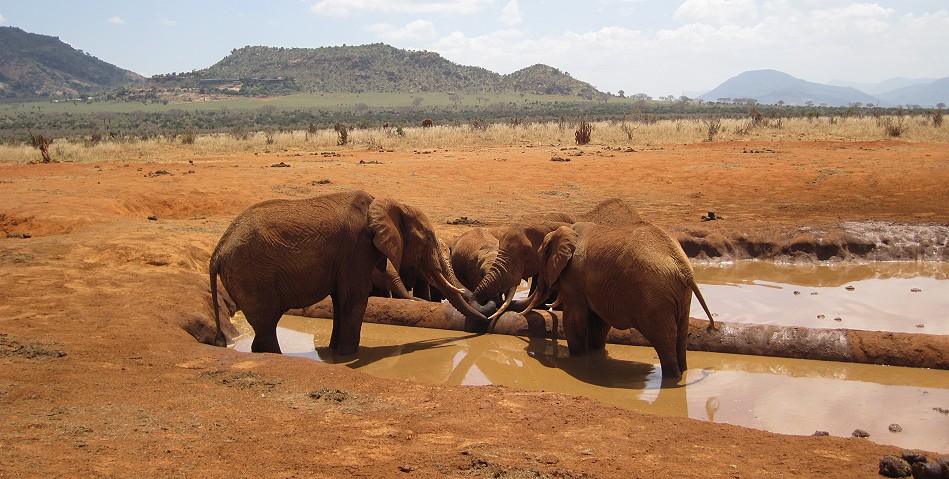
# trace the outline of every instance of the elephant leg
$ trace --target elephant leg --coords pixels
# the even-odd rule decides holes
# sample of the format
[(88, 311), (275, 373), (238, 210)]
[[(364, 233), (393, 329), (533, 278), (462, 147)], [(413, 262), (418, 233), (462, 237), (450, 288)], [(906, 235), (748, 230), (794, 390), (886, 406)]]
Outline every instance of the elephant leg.
[(681, 372), (685, 372), (688, 368), (687, 366), (686, 353), (688, 343), (689, 325), (689, 309), (691, 301), (691, 294), (684, 302), (684, 310), (679, 312), (678, 320), (678, 329), (676, 342), (677, 350), (678, 366)]
[(676, 379), (681, 378), (682, 374), (676, 354), (676, 349), (673, 344), (666, 346), (659, 346), (655, 348), (659, 356), (662, 376), (663, 378)]
[(276, 326), (283, 313), (279, 312), (268, 311), (259, 307), (258, 309), (250, 309), (243, 311), (248, 322), (253, 328), (255, 335), (251, 347), (251, 352), (264, 352), (281, 354), (281, 350), (278, 341), (276, 331)]
[(591, 351), (605, 348), (606, 339), (610, 329), (610, 325), (605, 322), (600, 316), (593, 312), (590, 312), (588, 321), (589, 335), (589, 348)]
[(678, 325), (671, 322), (675, 319), (669, 319), (669, 327), (662, 329), (666, 330), (659, 337), (653, 338), (647, 338), (654, 347), (658, 354), (661, 366), (662, 378), (675, 379), (681, 378), (682, 373), (682, 369), (680, 368), (678, 336)]
[(337, 294), (332, 295), (333, 311), (333, 330), (331, 335), (330, 348), (339, 354), (343, 355), (356, 354), (360, 340), (361, 328), (368, 302), (368, 296), (355, 297)]
[(563, 317), (563, 325), (565, 336), (567, 340), (568, 348), (571, 355), (583, 355), (588, 353), (590, 349), (590, 342), (589, 319), (590, 313), (588, 309), (575, 307), (569, 309), (565, 307)]
[(649, 342), (657, 352), (660, 362), (663, 379), (677, 379), (681, 377), (682, 371), (679, 365), (679, 342), (680, 322), (676, 316), (678, 312), (673, 305), (664, 310), (659, 307), (648, 309), (643, 312), (642, 317), (652, 319), (644, 324), (640, 320), (638, 329)]

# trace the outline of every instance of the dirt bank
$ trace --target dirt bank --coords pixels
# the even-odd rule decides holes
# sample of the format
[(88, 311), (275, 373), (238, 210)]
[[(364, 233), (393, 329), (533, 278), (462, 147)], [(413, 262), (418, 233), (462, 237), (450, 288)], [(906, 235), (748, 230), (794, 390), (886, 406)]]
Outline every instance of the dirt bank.
[[(583, 211), (606, 197), (624, 197), (638, 204), (644, 216), (674, 232), (699, 257), (783, 256), (801, 259), (871, 256), (886, 244), (903, 257), (945, 259), (946, 228), (949, 223), (949, 150), (942, 144), (801, 142), (766, 144), (728, 143), (637, 148), (631, 152), (593, 147), (567, 150), (541, 145), (493, 149), (375, 152), (340, 150), (340, 156), (323, 156), (321, 151), (252, 151), (233, 156), (199, 157), (185, 151), (174, 163), (146, 163), (131, 155), (125, 163), (0, 165), (0, 390), (5, 420), (0, 422), (0, 473), (5, 477), (65, 476), (350, 477), (757, 477), (780, 474), (798, 477), (876, 477), (879, 458), (899, 451), (861, 439), (791, 437), (692, 420), (646, 416), (580, 398), (491, 387), (437, 387), (373, 378), (346, 368), (282, 356), (247, 355), (198, 343), (210, 333), (206, 266), (212, 247), (234, 215), (256, 201), (277, 197), (302, 197), (353, 188), (392, 196), (423, 209), (447, 239), (467, 227), (447, 223), (462, 217), (492, 225), (531, 211)], [(712, 210), (720, 220), (701, 221)]]

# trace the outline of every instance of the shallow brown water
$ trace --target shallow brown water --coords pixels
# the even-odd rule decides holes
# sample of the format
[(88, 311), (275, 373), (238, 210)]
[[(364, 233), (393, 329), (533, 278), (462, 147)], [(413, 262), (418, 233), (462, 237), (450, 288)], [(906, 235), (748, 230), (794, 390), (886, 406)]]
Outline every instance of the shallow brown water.
[[(904, 368), (697, 352), (688, 352), (690, 368), (682, 381), (672, 387), (661, 387), (662, 379), (653, 349), (610, 344), (604, 353), (578, 358), (568, 357), (564, 341), (497, 335), (477, 336), (462, 332), (364, 323), (360, 351), (356, 357), (337, 358), (325, 348), (332, 328), (332, 320), (284, 316), (278, 334), (284, 353), (340, 364), (380, 377), (404, 379), (433, 384), (468, 385), (498, 384), (526, 390), (559, 392), (585, 396), (616, 405), (652, 414), (682, 416), (789, 434), (808, 435), (820, 430), (845, 438), (858, 428), (871, 433), (871, 441), (949, 454), (949, 416), (933, 408), (949, 409), (949, 371)], [(237, 350), (249, 351), (250, 338), (242, 338), (236, 345)], [(898, 424), (903, 431), (895, 434), (887, 429), (892, 424)]]
[[(284, 316), (277, 335), (285, 353), (348, 366), (379, 377), (404, 379), (433, 384), (468, 385), (503, 385), (526, 390), (559, 392), (585, 396), (615, 405), (653, 414), (680, 416), (802, 436), (821, 431), (847, 438), (856, 428), (867, 431), (874, 442), (949, 454), (949, 415), (940, 411), (949, 410), (949, 371), (723, 354), (689, 351), (689, 369), (681, 382), (663, 386), (657, 358), (653, 349), (609, 344), (606, 351), (585, 357), (569, 357), (564, 341), (497, 335), (478, 336), (462, 332), (364, 323), (360, 351), (356, 357), (336, 358), (326, 348), (332, 325), (330, 320)], [(949, 334), (949, 294), (948, 265), (933, 263), (900, 263), (789, 265), (752, 261), (696, 265), (696, 273), (712, 312), (722, 321), (768, 323), (792, 326), (824, 327)], [(249, 352), (250, 338), (244, 337), (234, 347)], [(890, 432), (891, 424), (899, 425), (901, 432)]]
[[(761, 261), (740, 261), (720, 264), (694, 264), (696, 276), (703, 294), (716, 318), (726, 322), (769, 324), (818, 328), (843, 328), (879, 331), (949, 335), (949, 263), (920, 262), (916, 263), (894, 262), (853, 263), (785, 264)], [(701, 306), (693, 300), (692, 315), (701, 317)]]

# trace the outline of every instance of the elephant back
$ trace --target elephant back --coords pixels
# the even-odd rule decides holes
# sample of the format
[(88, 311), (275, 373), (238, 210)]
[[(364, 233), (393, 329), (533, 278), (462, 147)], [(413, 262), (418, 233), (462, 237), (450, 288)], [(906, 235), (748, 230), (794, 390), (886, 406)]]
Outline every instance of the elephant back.
[(637, 209), (629, 202), (625, 200), (617, 198), (610, 198), (599, 203), (591, 210), (578, 216), (579, 221), (588, 222), (609, 226), (630, 226), (644, 221)]

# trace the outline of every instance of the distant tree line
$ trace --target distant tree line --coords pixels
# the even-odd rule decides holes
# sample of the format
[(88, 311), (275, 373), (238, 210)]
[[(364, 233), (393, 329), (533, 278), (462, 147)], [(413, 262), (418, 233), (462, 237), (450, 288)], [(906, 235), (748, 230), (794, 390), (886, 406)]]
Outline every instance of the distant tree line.
[(927, 110), (882, 109), (878, 108), (792, 106), (700, 102), (640, 100), (569, 102), (502, 102), (471, 106), (423, 106), (421, 101), (407, 107), (370, 107), (363, 103), (335, 108), (282, 108), (267, 106), (252, 109), (223, 107), (218, 109), (196, 110), (169, 108), (160, 111), (102, 112), (47, 112), (39, 108), (24, 108), (0, 110), (0, 143), (30, 142), (29, 130), (54, 138), (148, 139), (157, 136), (240, 131), (331, 129), (340, 122), (358, 128), (375, 128), (387, 124), (391, 126), (419, 126), (424, 119), (430, 119), (437, 125), (486, 124), (499, 123), (516, 125), (531, 122), (554, 122), (582, 117), (588, 121), (620, 120), (646, 123), (667, 119), (706, 118), (782, 118), (931, 113)]

